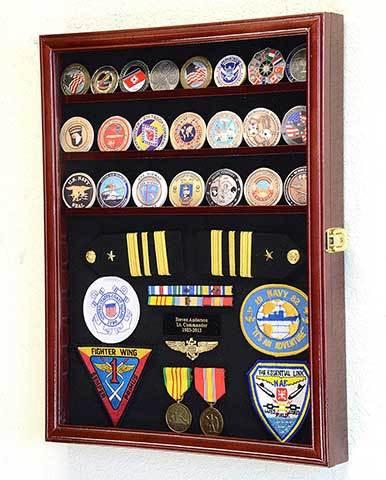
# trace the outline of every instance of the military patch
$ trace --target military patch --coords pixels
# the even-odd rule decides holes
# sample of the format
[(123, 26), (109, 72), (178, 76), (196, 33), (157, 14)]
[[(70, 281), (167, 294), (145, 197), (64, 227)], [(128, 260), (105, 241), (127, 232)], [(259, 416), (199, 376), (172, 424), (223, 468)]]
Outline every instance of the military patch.
[(247, 373), (250, 395), (253, 406), (267, 428), (279, 442), (287, 442), (297, 431), (301, 425), (307, 413), (310, 401), (310, 377), (308, 367), (302, 363), (258, 361)]
[(267, 284), (256, 288), (249, 293), (244, 300), (240, 312), (240, 322), (242, 331), (246, 339), (251, 346), (260, 352), (277, 357), (295, 355), (307, 349), (309, 345), (308, 306), (308, 297), (304, 292), (292, 286), (281, 284)]
[(79, 352), (83, 361), (89, 372), (105, 408), (114, 426), (118, 424), (124, 412), (140, 378), (146, 363), (152, 350), (144, 348), (126, 347), (78, 347)]

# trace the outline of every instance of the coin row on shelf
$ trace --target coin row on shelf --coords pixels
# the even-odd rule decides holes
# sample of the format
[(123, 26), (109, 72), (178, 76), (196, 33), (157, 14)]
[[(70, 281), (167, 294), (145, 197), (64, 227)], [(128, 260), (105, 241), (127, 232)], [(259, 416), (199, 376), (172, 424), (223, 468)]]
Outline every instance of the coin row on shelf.
[[(178, 116), (173, 122), (170, 128), (164, 118), (156, 114), (146, 114), (135, 123), (134, 130), (126, 119), (120, 116), (114, 116), (105, 120), (99, 129), (97, 139), (98, 146), (101, 151), (126, 151), (133, 142), (136, 149), (142, 151), (162, 150), (166, 147), (170, 135), (171, 146), (177, 150), (200, 149), (204, 144), (206, 138), (211, 148), (236, 148), (240, 146), (243, 138), (249, 147), (276, 146), (282, 137), (288, 145), (302, 145), (306, 143), (307, 137), (307, 118), (305, 106), (295, 106), (286, 113), (281, 122), (275, 113), (265, 108), (255, 108), (248, 113), (243, 121), (237, 114), (231, 111), (225, 111), (217, 112), (209, 121), (207, 126), (204, 120), (199, 114), (192, 112), (186, 112)], [(94, 131), (90, 122), (82, 117), (72, 117), (63, 124), (60, 133), (60, 142), (64, 152), (75, 152), (90, 151), (94, 141)]]
[(97, 198), (100, 207), (114, 208), (125, 207), (129, 202), (131, 195), (136, 207), (161, 207), (165, 202), (169, 193), (170, 203), (175, 207), (198, 207), (205, 198), (209, 206), (235, 206), (241, 201), (243, 194), (248, 205), (253, 206), (269, 206), (276, 205), (282, 197), (283, 191), (286, 202), (290, 205), (298, 205), (303, 206), (307, 204), (307, 168), (303, 166), (295, 169), (286, 178), (284, 184), (279, 174), (273, 170), (265, 167), (259, 168), (252, 172), (247, 178), (244, 185), (239, 174), (228, 168), (223, 168), (212, 173), (205, 183), (202, 177), (197, 173), (189, 170), (178, 173), (172, 180), (168, 188), (165, 178), (160, 173), (153, 171), (146, 171), (140, 174), (135, 180), (132, 187), (126, 176), (120, 172), (112, 171), (102, 176), (96, 186), (93, 180), (88, 174), (77, 172), (70, 175), (65, 181), (62, 188), (62, 197), (66, 206), (70, 208), (91, 208)]
[(180, 81), (182, 86), (187, 89), (204, 88), (208, 87), (213, 78), (217, 87), (240, 86), (247, 78), (252, 85), (273, 84), (280, 82), (285, 74), (290, 82), (304, 82), (306, 78), (306, 49), (304, 43), (294, 49), (285, 60), (279, 49), (265, 48), (255, 53), (247, 65), (241, 57), (233, 54), (224, 56), (216, 65), (213, 74), (211, 62), (205, 57), (201, 56), (192, 57), (184, 63), (181, 69), (171, 60), (160, 60), (151, 70), (142, 60), (134, 60), (127, 63), (123, 68), (120, 73), (112, 66), (105, 65), (97, 69), (91, 77), (86, 67), (78, 63), (74, 63), (66, 67), (62, 73), (61, 80), (61, 88), (64, 95), (86, 94), (91, 86), (91, 93), (98, 94), (113, 93), (119, 85), (121, 92), (137, 92), (146, 90), (150, 84), (151, 90), (174, 90)]

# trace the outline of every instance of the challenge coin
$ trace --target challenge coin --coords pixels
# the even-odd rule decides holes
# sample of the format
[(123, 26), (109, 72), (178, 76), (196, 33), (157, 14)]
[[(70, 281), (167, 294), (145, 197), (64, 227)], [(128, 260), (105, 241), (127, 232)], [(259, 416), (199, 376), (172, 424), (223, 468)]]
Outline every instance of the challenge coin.
[(191, 112), (187, 112), (180, 115), (173, 121), (170, 132), (170, 138), (173, 148), (178, 150), (185, 149), (198, 149), (202, 147), (205, 142), (206, 132), (206, 124), (202, 117), (198, 114)]
[(212, 77), (212, 67), (208, 59), (204, 57), (200, 56), (196, 56), (191, 58), (185, 62), (181, 69), (180, 76), (181, 85), (186, 89), (199, 88), (206, 88), (210, 84)]
[(214, 81), (218, 87), (234, 86), (238, 86), (242, 84), (246, 77), (246, 73), (247, 69), (243, 59), (236, 55), (227, 55), (220, 60), (217, 64), (214, 71)]
[(175, 89), (179, 82), (179, 69), (175, 63), (170, 60), (161, 60), (153, 67), (150, 73), (150, 83), (151, 89), (155, 91), (160, 90), (171, 90)]
[(168, 141), (169, 133), (169, 129), (167, 123), (161, 116), (154, 114), (148, 114), (141, 117), (135, 124), (133, 134), (133, 142), (137, 150), (147, 151), (162, 150), (164, 149)]
[(307, 167), (303, 166), (295, 169), (288, 175), (285, 181), (284, 186), (284, 193), (286, 202), (290, 205), (298, 205), (303, 206), (307, 205)]
[(306, 294), (297, 288), (282, 284), (268, 284), (257, 287), (246, 296), (240, 310), (240, 321), (241, 329), (245, 338), (252, 347), (265, 354), (277, 357), (295, 355), (307, 349), (309, 345), (308, 299)]
[(119, 83), (120, 89), (124, 92), (135, 92), (142, 91), (146, 90), (149, 84), (149, 68), (144, 62), (137, 60), (128, 63), (124, 66), (120, 74)]
[(307, 138), (307, 115), (305, 106), (295, 106), (288, 111), (285, 115), (282, 121), (282, 126), (281, 126), (283, 138), (287, 144), (292, 145), (301, 145), (306, 144)]
[(248, 204), (252, 206), (271, 206), (277, 204), (282, 196), (283, 190), (283, 186), (281, 178), (276, 172), (268, 168), (259, 168), (250, 174), (247, 179), (244, 186), (244, 195)]
[(306, 48), (304, 44), (297, 47), (291, 51), (287, 58), (285, 71), (287, 77), (290, 82), (302, 82), (306, 81), (307, 71), (307, 63)]
[(62, 198), (65, 204), (69, 208), (90, 208), (94, 203), (96, 196), (96, 187), (92, 178), (85, 173), (77, 172), (69, 176), (65, 181), (62, 188)]
[(131, 285), (126, 281), (118, 277), (110, 276), (97, 278), (88, 288), (84, 297), (83, 306), (83, 313), (85, 322), (91, 334), (100, 341), (104, 343), (111, 344), (122, 342), (132, 334), (137, 326), (140, 315), (140, 305), (137, 294)]
[(207, 138), (209, 145), (213, 148), (236, 148), (241, 144), (243, 137), (243, 123), (240, 117), (236, 113), (229, 111), (222, 111), (215, 114), (208, 123), (207, 128)]
[(129, 201), (131, 190), (130, 183), (126, 176), (119, 172), (111, 171), (102, 176), (97, 185), (97, 199), (101, 207), (114, 208), (125, 207)]
[(235, 206), (240, 202), (243, 192), (243, 183), (241, 178), (237, 173), (230, 169), (225, 168), (216, 171), (209, 176), (206, 185), (206, 199), (209, 205), (214, 206)]
[(139, 207), (160, 207), (164, 204), (167, 197), (168, 190), (166, 181), (165, 181), (164, 177), (157, 172), (153, 171), (145, 171), (135, 179), (132, 189), (132, 196), (135, 204)]
[(94, 141), (94, 132), (91, 123), (86, 119), (82, 117), (72, 117), (65, 122), (62, 127), (60, 133), (60, 142), (62, 149), (66, 152), (80, 152), (89, 151)]
[(66, 95), (78, 95), (87, 93), (90, 86), (90, 76), (88, 70), (84, 66), (80, 64), (75, 63), (66, 67), (63, 72), (61, 78), (61, 86), (62, 92)]
[(285, 67), (286, 63), (280, 51), (272, 48), (266, 48), (255, 53), (248, 66), (248, 79), (252, 85), (273, 84), (277, 83), (284, 77)]
[(183, 171), (176, 175), (171, 182), (169, 186), (169, 199), (172, 205), (176, 207), (192, 207), (199, 206), (204, 198), (205, 190), (205, 184), (203, 179), (198, 173), (191, 171)]
[(104, 94), (111, 93), (115, 92), (119, 82), (119, 76), (118, 72), (114, 67), (110, 66), (103, 66), (96, 70), (93, 75), (91, 81), (91, 89), (92, 93), (97, 94)]
[(118, 116), (112, 116), (104, 121), (99, 129), (97, 138), (98, 146), (101, 151), (124, 151), (128, 149), (132, 140), (132, 129), (130, 123), (125, 118)]
[(248, 113), (244, 120), (244, 130), (243, 132), (244, 138), (249, 147), (275, 146), (280, 141), (281, 133), (281, 127), (280, 120), (274, 112), (265, 108), (256, 108)]

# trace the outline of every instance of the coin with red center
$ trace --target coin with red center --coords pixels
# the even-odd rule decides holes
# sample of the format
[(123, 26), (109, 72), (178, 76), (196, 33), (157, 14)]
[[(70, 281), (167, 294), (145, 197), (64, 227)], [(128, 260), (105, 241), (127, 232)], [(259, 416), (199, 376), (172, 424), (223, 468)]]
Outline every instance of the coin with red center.
[(120, 116), (112, 116), (103, 122), (98, 132), (98, 146), (101, 151), (124, 151), (128, 149), (132, 140), (132, 128), (129, 122), (124, 118)]

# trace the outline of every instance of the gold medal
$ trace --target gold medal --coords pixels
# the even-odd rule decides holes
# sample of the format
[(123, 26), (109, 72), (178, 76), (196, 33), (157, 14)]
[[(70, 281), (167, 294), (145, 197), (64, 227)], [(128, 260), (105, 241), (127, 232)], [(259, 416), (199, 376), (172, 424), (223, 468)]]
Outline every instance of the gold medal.
[(192, 379), (191, 368), (183, 367), (164, 367), (163, 370), (164, 383), (167, 391), (172, 398), (177, 402), (169, 406), (166, 412), (165, 417), (166, 423), (171, 430), (178, 433), (183, 433), (189, 429), (192, 421), (192, 416), (190, 411), (182, 402), (184, 394), (187, 392), (191, 385)]
[(200, 175), (192, 171), (183, 171), (174, 177), (169, 186), (169, 198), (172, 205), (176, 207), (194, 207), (200, 205), (204, 197), (205, 189), (205, 185), (204, 181)]

